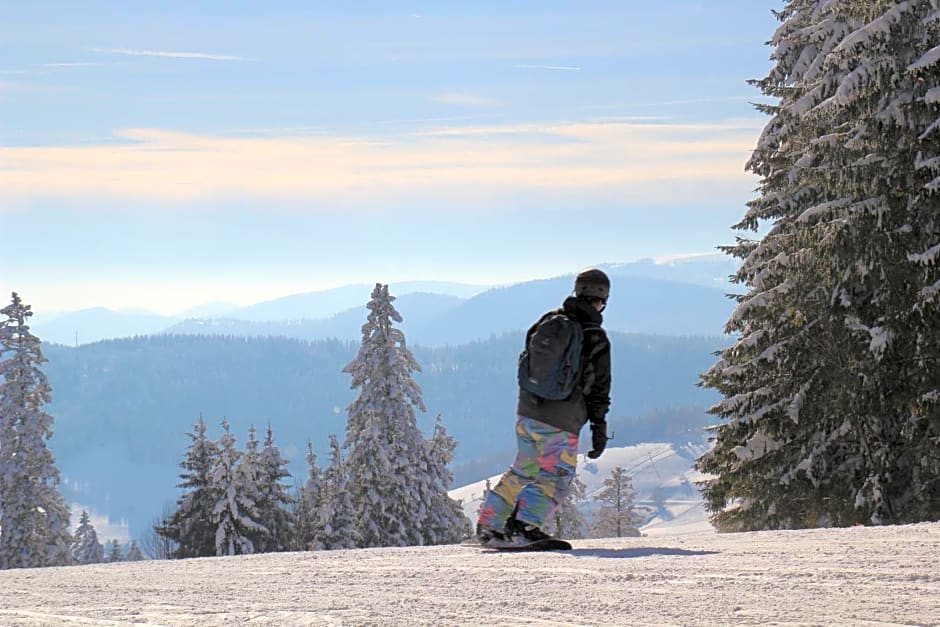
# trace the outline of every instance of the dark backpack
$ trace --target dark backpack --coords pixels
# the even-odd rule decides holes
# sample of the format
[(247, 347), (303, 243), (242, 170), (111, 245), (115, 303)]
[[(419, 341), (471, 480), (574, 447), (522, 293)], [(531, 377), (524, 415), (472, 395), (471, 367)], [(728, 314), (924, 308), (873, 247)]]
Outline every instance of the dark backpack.
[(581, 353), (584, 334), (582, 326), (578, 321), (563, 313), (549, 313), (541, 319), (529, 337), (527, 344), (519, 357), (518, 378), (520, 387), (544, 399), (555, 400), (567, 399), (573, 392), (578, 382), (581, 362)]

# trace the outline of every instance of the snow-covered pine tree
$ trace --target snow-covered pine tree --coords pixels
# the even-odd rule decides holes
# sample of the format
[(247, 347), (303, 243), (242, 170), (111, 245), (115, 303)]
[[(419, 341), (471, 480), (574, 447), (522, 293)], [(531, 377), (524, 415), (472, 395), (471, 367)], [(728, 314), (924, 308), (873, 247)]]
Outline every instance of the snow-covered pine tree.
[(145, 559), (142, 551), (136, 540), (132, 540), (127, 550), (125, 557), (125, 561), (141, 561)]
[(83, 510), (80, 518), (79, 525), (74, 533), (72, 543), (70, 546), (70, 554), (72, 563), (81, 565), (88, 564), (100, 563), (104, 561), (104, 548), (98, 539), (96, 531), (90, 520), (87, 511)]
[(432, 438), (425, 441), (425, 452), (427, 459), (427, 477), (426, 484), (429, 492), (424, 498), (430, 503), (427, 520), (422, 526), (424, 537), (422, 543), (427, 545), (448, 544), (456, 544), (470, 536), (471, 524), (464, 514), (461, 503), (449, 497), (448, 491), (453, 481), (453, 475), (449, 468), (457, 443), (456, 439), (447, 434), (439, 414), (435, 422), (435, 428)]
[(588, 537), (590, 533), (590, 524), (581, 510), (581, 505), (586, 497), (586, 485), (575, 475), (568, 491), (564, 496), (561, 504), (545, 526), (546, 532), (559, 538), (568, 539), (578, 539)]
[(849, 398), (846, 412), (859, 436), (862, 467), (852, 485), (856, 515), (862, 523), (900, 523), (940, 519), (940, 399), (932, 398), (940, 388), (940, 338), (936, 295), (940, 282), (940, 269), (935, 262), (940, 248), (940, 200), (936, 188), (940, 167), (938, 120), (940, 113), (940, 3), (928, 0), (880, 1), (865, 9), (848, 5), (835, 9), (866, 21), (835, 50), (830, 62), (853, 69), (832, 98), (819, 107), (819, 114), (833, 118), (852, 131), (846, 144), (851, 166), (834, 181), (841, 196), (851, 200), (833, 237), (833, 258), (841, 273), (835, 286), (845, 326), (851, 331), (856, 388)]
[(594, 496), (594, 500), (600, 502), (600, 507), (596, 514), (593, 532), (594, 537), (635, 537), (640, 535), (637, 525), (643, 520), (636, 510), (634, 503), (636, 493), (632, 486), (632, 479), (623, 467), (618, 466), (613, 469), (610, 474), (604, 481), (603, 488)]
[(940, 440), (940, 407), (936, 402), (924, 413), (923, 395), (937, 389), (940, 346), (935, 312), (924, 311), (922, 290), (940, 278), (935, 268), (913, 262), (940, 242), (940, 202), (927, 187), (940, 171), (936, 138), (925, 139), (924, 134), (937, 124), (940, 107), (927, 101), (930, 89), (938, 87), (936, 66), (929, 72), (930, 57), (938, 55), (938, 2), (926, 0), (880, 1), (863, 6), (843, 1), (828, 9), (843, 19), (862, 23), (826, 58), (827, 65), (850, 70), (833, 95), (810, 113), (829, 122), (844, 138), (844, 153), (834, 167), (824, 154), (816, 158), (837, 173), (827, 178), (845, 206), (830, 216), (816, 217), (828, 233), (835, 282), (831, 294), (834, 311), (849, 334), (846, 353), (851, 356), (844, 380), (848, 383), (840, 408), (859, 448), (849, 460), (859, 465), (845, 479), (850, 499), (839, 518), (874, 524), (940, 519), (940, 454), (935, 444)]
[[(783, 23), (772, 39), (776, 65), (765, 79), (756, 83), (764, 94), (778, 99), (778, 105), (757, 107), (772, 115), (746, 168), (761, 176), (760, 193), (736, 228), (756, 232), (765, 224), (772, 224), (764, 238), (754, 241), (739, 235), (738, 244), (724, 250), (743, 261), (733, 280), (747, 288), (725, 330), (740, 338), (703, 377), (705, 385), (718, 389), (725, 398), (711, 410), (729, 421), (715, 428), (716, 446), (698, 461), (698, 469), (716, 476), (704, 484), (703, 491), (715, 525), (724, 531), (810, 525), (814, 520), (801, 521), (805, 513), (816, 511), (806, 503), (816, 497), (811, 481), (780, 482), (801, 455), (802, 441), (817, 428), (809, 417), (798, 419), (808, 388), (807, 383), (839, 341), (829, 325), (826, 257), (818, 255), (801, 218), (809, 207), (823, 207), (833, 199), (825, 184), (809, 178), (801, 160), (812, 143), (827, 134), (811, 125), (805, 113), (832, 94), (830, 83), (839, 80), (824, 74), (822, 62), (851, 28), (832, 19), (821, 25), (819, 17), (823, 0), (792, 0), (778, 16)], [(790, 433), (801, 426), (802, 434)]]
[(259, 552), (267, 552), (286, 551), (291, 549), (294, 532), (294, 516), (290, 508), (295, 501), (282, 481), (291, 476), (287, 468), (287, 462), (281, 455), (279, 449), (275, 444), (272, 427), (269, 423), (264, 444), (258, 461), (259, 485), (257, 507), (260, 517), (258, 522), (268, 531), (260, 540)]
[(430, 504), (425, 497), (428, 493), (423, 438), (416, 424), (414, 406), (426, 412), (419, 387), (411, 375), (421, 369), (407, 346), (403, 332), (392, 324), (402, 321), (386, 285), (376, 284), (367, 307), (370, 313), (362, 329), (362, 341), (357, 357), (342, 370), (352, 376), (351, 388), (360, 390), (358, 397), (348, 408), (347, 434), (344, 446), (348, 451), (346, 461), (349, 472), (349, 489), (353, 500), (360, 541), (362, 547), (419, 545), (424, 542), (423, 526), (428, 516)]
[(934, 1), (929, 4), (934, 11), (918, 22), (923, 34), (918, 34), (920, 58), (906, 68), (907, 77), (917, 86), (911, 105), (911, 117), (918, 121), (913, 125), (918, 132), (919, 150), (916, 164), (915, 192), (911, 197), (912, 229), (907, 233), (909, 253), (906, 260), (911, 266), (912, 284), (916, 293), (914, 305), (908, 312), (914, 323), (914, 331), (910, 333), (911, 354), (907, 385), (910, 414), (901, 427), (901, 436), (907, 447), (904, 463), (910, 470), (911, 481), (908, 502), (904, 504), (904, 514), (908, 520), (940, 520), (940, 393), (940, 306), (940, 44), (924, 51), (924, 42), (936, 44), (940, 41), (940, 3)]
[(219, 462), (219, 449), (216, 443), (206, 437), (206, 426), (201, 415), (192, 432), (187, 434), (191, 439), (191, 444), (181, 465), (184, 471), (180, 476), (182, 482), (177, 486), (187, 491), (178, 499), (176, 511), (160, 525), (154, 527), (154, 531), (160, 536), (166, 538), (176, 545), (169, 558), (186, 558), (212, 556), (216, 554), (216, 526), (213, 521), (213, 510), (220, 497), (214, 488), (212, 479)]
[(124, 553), (119, 541), (116, 539), (109, 540), (106, 545), (107, 559), (108, 562), (119, 562), (124, 561)]
[(270, 538), (268, 528), (261, 522), (264, 517), (261, 500), (264, 489), (263, 484), (265, 478), (260, 467), (261, 457), (259, 450), (259, 442), (256, 436), (257, 431), (254, 426), (250, 424), (244, 452), (240, 457), (236, 469), (236, 473), (240, 478), (240, 493), (242, 498), (253, 504), (257, 514), (256, 521), (261, 527), (255, 532), (249, 535), (255, 553), (265, 552), (264, 548)]
[(324, 474), (320, 485), (319, 504), (317, 508), (314, 538), (312, 548), (319, 550), (326, 550), (354, 548), (360, 545), (352, 497), (348, 488), (349, 481), (346, 463), (343, 458), (340, 444), (335, 434), (329, 436), (330, 452), (330, 463)]
[(307, 480), (300, 487), (297, 491), (294, 510), (294, 525), (292, 549), (297, 550), (310, 550), (314, 545), (318, 529), (318, 511), (321, 505), (321, 491), (322, 484), (321, 471), (317, 464), (317, 457), (313, 450), (312, 444), (308, 439), (306, 459), (308, 470)]
[(255, 553), (255, 548), (252, 538), (256, 538), (267, 531), (257, 521), (259, 516), (251, 494), (255, 489), (253, 483), (254, 477), (249, 468), (250, 464), (242, 464), (244, 454), (235, 447), (235, 439), (230, 430), (230, 424), (224, 418), (222, 422), (223, 432), (218, 444), (219, 460), (212, 477), (212, 491), (219, 497), (213, 509), (213, 523), (215, 527), (215, 556), (228, 556)]
[(928, 443), (937, 441), (937, 403), (929, 395), (937, 386), (936, 307), (924, 306), (924, 297), (937, 279), (935, 264), (923, 262), (938, 239), (936, 198), (928, 185), (933, 178), (923, 158), (936, 153), (937, 103), (930, 103), (930, 82), (918, 73), (936, 74), (936, 2), (929, 0), (860, 2), (792, 0), (780, 14), (783, 24), (774, 37), (776, 67), (759, 85), (765, 94), (779, 99), (779, 105), (764, 108), (772, 117), (747, 167), (761, 177), (760, 193), (737, 228), (756, 230), (765, 222), (773, 225), (759, 242), (742, 239), (726, 251), (744, 260), (735, 279), (747, 288), (725, 330), (741, 337), (702, 378), (725, 397), (712, 411), (728, 420), (715, 428), (716, 446), (698, 461), (698, 469), (714, 475), (702, 489), (719, 529), (736, 530), (911, 521), (937, 514), (937, 448)]
[(46, 441), (52, 436), (53, 417), (41, 408), (51, 400), (51, 387), (39, 366), (45, 361), (38, 338), (30, 333), (27, 322), (33, 311), (13, 292), (11, 304), (0, 310), (5, 319), (0, 321), (0, 569), (67, 565), (72, 538), (68, 531), (69, 511), (58, 488), (60, 475)]

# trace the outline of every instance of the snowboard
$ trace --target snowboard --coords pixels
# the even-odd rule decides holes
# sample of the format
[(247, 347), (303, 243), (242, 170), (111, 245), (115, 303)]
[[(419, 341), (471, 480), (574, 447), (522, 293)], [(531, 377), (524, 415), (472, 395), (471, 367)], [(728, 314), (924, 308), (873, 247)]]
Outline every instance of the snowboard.
[(482, 549), (499, 552), (551, 551), (563, 551), (572, 550), (572, 545), (568, 542), (563, 540), (552, 538), (536, 541), (525, 544), (520, 544), (516, 542), (501, 542), (497, 540), (493, 540), (485, 544), (479, 545)]

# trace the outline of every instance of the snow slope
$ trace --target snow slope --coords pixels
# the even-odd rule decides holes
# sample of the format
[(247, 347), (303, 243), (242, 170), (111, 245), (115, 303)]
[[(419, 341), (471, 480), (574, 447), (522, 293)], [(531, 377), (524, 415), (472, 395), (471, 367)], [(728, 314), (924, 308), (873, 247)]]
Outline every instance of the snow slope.
[(0, 625), (122, 625), (141, 624), (182, 626), (257, 625), (760, 625), (780, 624), (829, 625), (940, 624), (940, 523), (907, 526), (734, 534), (704, 532), (670, 536), (574, 541), (574, 551), (562, 553), (499, 554), (463, 546), (273, 554), (242, 557), (124, 563), (47, 569), (0, 571)]
[[(666, 443), (650, 443), (608, 449), (596, 460), (591, 460), (582, 455), (578, 456), (578, 478), (586, 484), (587, 503), (584, 508), (590, 510), (593, 505), (593, 497), (603, 486), (603, 482), (617, 466), (623, 467), (632, 478), (632, 484), (637, 493), (636, 504), (655, 513), (652, 519), (640, 529), (651, 536), (667, 533), (707, 531), (711, 529), (701, 496), (695, 483), (704, 476), (692, 468), (695, 460), (708, 449), (703, 443), (681, 445)], [(465, 514), (475, 523), (486, 481), (484, 480), (449, 491), (451, 498), (462, 500)], [(494, 486), (499, 475), (489, 478)], [(506, 459), (507, 468), (513, 460)]]

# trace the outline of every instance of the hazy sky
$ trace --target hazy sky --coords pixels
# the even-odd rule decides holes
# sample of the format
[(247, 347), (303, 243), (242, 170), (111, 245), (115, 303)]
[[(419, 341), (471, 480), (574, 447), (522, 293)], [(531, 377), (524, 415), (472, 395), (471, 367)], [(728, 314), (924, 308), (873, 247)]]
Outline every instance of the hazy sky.
[(169, 313), (216, 299), (240, 304), (347, 283), (428, 279), (499, 283), (573, 272), (592, 264), (707, 251), (734, 240), (730, 226), (741, 218), (757, 181), (743, 169), (765, 120), (750, 104), (763, 99), (746, 81), (766, 75), (778, 0), (371, 2), (72, 2), (0, 0), (0, 303), (15, 289), (38, 312), (99, 306), (147, 308)]

